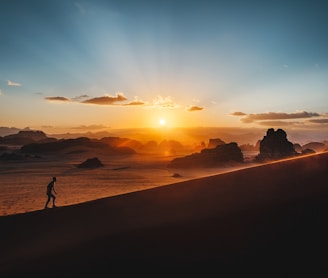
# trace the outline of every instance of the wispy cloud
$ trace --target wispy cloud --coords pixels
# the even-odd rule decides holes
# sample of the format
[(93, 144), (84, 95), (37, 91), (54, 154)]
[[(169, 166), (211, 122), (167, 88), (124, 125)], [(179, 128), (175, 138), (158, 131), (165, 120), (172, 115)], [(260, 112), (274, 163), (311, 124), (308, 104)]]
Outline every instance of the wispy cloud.
[(204, 109), (203, 107), (197, 106), (191, 106), (185, 110), (187, 110), (187, 111), (191, 112), (196, 111), (200, 111)]
[(156, 108), (171, 109), (181, 107), (176, 103), (175, 103), (173, 98), (170, 96), (165, 97), (159, 96), (152, 101), (151, 109), (152, 108)]
[(324, 124), (328, 123), (328, 118), (323, 118), (325, 119), (312, 119), (308, 121), (312, 123)]
[(134, 100), (128, 103), (122, 104), (125, 106), (141, 106), (146, 104), (146, 102), (142, 100), (139, 100), (137, 96), (135, 96)]
[(85, 94), (83, 95), (82, 95), (72, 98), (72, 101), (79, 101), (77, 102), (83, 101), (81, 100), (91, 97)]
[(54, 97), (45, 97), (46, 100), (51, 101), (55, 101), (66, 102), (71, 101), (69, 98), (58, 96)]
[(266, 126), (277, 127), (286, 126), (290, 126), (298, 124), (301, 124), (298, 122), (299, 123), (294, 122), (282, 121), (262, 121), (258, 122), (259, 125)]
[(19, 87), (23, 85), (20, 83), (15, 82), (8, 80), (7, 83), (8, 86), (12, 86)]
[[(157, 108), (161, 109), (170, 108), (176, 108), (181, 107), (177, 103), (176, 104), (171, 96), (163, 97), (159, 96), (150, 103), (140, 99), (136, 96), (133, 101), (125, 102), (129, 99), (122, 93), (117, 93), (114, 95), (105, 95), (100, 97), (96, 97), (90, 98), (87, 94), (83, 95), (72, 98), (69, 98), (61, 96), (55, 96), (45, 97), (46, 100), (51, 101), (74, 102), (85, 104), (105, 105), (126, 106), (144, 106), (147, 108)], [(189, 111), (202, 110), (204, 108), (196, 106), (192, 106)]]
[(72, 127), (72, 129), (77, 130), (97, 130), (107, 128), (109, 127), (102, 125), (82, 125), (78, 126)]
[(85, 100), (86, 101), (82, 101), (82, 103), (92, 104), (103, 105), (111, 105), (117, 102), (121, 102), (127, 100), (123, 93), (117, 93), (115, 96), (107, 95), (101, 97), (97, 97)]
[(128, 103), (122, 105), (129, 106), (135, 106), (144, 105), (145, 103), (145, 102), (137, 100), (138, 101), (132, 101)]
[(295, 119), (305, 118), (318, 117), (321, 115), (317, 113), (308, 112), (304, 111), (299, 111), (301, 112), (289, 113), (281, 113), (273, 112), (254, 114), (246, 114), (242, 112), (235, 112), (230, 115), (238, 116), (242, 116), (241, 121), (245, 123), (250, 123), (256, 121), (274, 120)]
[(85, 14), (85, 10), (83, 6), (82, 7), (81, 3), (77, 2), (74, 2), (74, 5), (77, 9), (80, 14), (83, 15)]

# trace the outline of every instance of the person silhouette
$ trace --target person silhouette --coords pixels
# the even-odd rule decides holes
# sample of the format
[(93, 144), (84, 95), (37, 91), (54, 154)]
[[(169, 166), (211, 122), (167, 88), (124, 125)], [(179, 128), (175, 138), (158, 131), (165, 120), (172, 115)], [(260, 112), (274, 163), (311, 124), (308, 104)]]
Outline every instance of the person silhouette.
[(45, 205), (45, 209), (49, 208), (48, 207), (48, 205), (52, 197), (53, 203), (53, 207), (56, 207), (55, 203), (56, 197), (53, 193), (53, 191), (56, 195), (58, 193), (55, 191), (55, 187), (54, 186), (56, 181), (56, 177), (53, 177), (51, 182), (47, 185), (47, 189), (46, 193), (48, 197), (47, 201)]

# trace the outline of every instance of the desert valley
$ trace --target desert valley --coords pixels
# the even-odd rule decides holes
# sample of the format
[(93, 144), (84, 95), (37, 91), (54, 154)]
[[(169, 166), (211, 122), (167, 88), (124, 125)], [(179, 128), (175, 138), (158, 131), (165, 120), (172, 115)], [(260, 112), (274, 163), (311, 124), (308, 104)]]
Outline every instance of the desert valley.
[[(194, 136), (199, 140), (186, 141), (175, 139), (156, 138), (152, 140), (145, 140), (146, 136), (133, 138), (112, 136), (105, 136), (96, 138), (89, 134), (90, 138), (82, 135), (50, 136), (41, 131), (23, 130), (0, 137), (1, 188), (0, 215), (8, 215), (43, 209), (46, 199), (45, 188), (53, 176), (57, 177), (56, 189), (58, 193), (57, 206), (66, 206), (92, 200), (160, 186), (254, 166), (270, 161), (327, 150), (328, 141), (316, 142), (309, 142), (302, 145), (290, 142), (287, 134), (282, 134), (281, 138), (266, 138), (273, 141), (274, 146), (262, 147), (262, 154), (260, 150), (260, 141), (268, 134), (259, 135), (255, 134), (252, 141), (249, 134), (236, 134), (234, 142), (228, 142), (223, 140), (233, 140), (235, 134), (221, 133), (224, 139), (217, 137)], [(243, 143), (233, 143), (238, 141)]]

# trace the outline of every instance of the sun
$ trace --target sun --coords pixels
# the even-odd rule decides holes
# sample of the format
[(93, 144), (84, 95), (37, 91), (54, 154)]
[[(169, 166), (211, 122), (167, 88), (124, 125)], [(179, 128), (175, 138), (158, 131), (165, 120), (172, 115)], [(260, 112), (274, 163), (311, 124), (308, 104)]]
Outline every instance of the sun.
[(160, 118), (159, 121), (160, 126), (165, 126), (166, 122), (167, 121), (163, 118)]

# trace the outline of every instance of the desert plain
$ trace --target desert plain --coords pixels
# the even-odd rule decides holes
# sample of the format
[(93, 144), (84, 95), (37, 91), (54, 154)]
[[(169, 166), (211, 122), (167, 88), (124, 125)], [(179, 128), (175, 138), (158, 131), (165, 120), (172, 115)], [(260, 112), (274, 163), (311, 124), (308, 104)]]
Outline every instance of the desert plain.
[[(43, 209), (47, 199), (46, 192), (46, 187), (54, 175), (58, 178), (55, 187), (57, 194), (56, 206), (66, 206), (92, 200), (155, 187), (223, 172), (251, 166), (254, 163), (234, 164), (205, 169), (177, 169), (168, 168), (167, 165), (175, 156), (170, 156), (158, 154), (144, 154), (122, 155), (111, 156), (92, 153), (83, 153), (84, 154), (60, 155), (56, 154), (46, 155), (39, 158), (29, 159), (21, 161), (17, 160), (9, 161), (0, 161), (0, 175), (1, 179), (0, 194), (0, 216), (21, 213)], [(88, 169), (82, 169), (77, 167), (77, 165), (90, 158), (98, 157), (103, 164), (103, 167)], [(173, 175), (178, 173), (178, 177)]]

